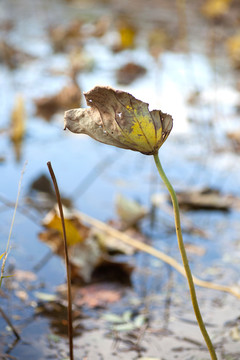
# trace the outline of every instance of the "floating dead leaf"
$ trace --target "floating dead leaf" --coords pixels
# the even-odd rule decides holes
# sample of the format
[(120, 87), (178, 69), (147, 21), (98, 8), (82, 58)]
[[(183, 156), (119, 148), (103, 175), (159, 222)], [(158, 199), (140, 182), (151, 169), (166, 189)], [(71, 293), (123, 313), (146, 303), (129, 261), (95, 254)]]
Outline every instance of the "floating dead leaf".
[[(53, 333), (62, 336), (67, 336), (68, 332), (68, 323), (67, 318), (68, 316), (67, 311), (67, 307), (62, 302), (62, 301), (57, 299), (56, 295), (53, 294), (49, 294), (49, 300), (43, 296), (43, 298), (39, 297), (39, 303), (35, 310), (36, 316), (42, 316), (46, 317), (50, 319), (50, 325)], [(81, 335), (82, 327), (79, 323), (79, 319), (81, 319), (81, 314), (78, 310), (74, 309), (72, 312), (73, 320), (73, 336), (77, 336)], [(53, 296), (51, 300), (51, 295)]]
[(182, 192), (178, 192), (177, 195), (180, 207), (181, 207), (187, 210), (202, 210), (200, 209), (209, 210), (214, 210), (227, 211), (235, 205), (233, 204), (240, 201), (236, 198), (230, 195), (225, 195), (221, 194), (219, 190), (208, 188), (198, 190), (192, 190), (190, 189), (186, 191)]
[(117, 80), (118, 84), (124, 85), (128, 85), (138, 78), (146, 74), (146, 68), (140, 65), (130, 62), (120, 68), (117, 72)]
[(237, 325), (231, 329), (230, 334), (231, 337), (233, 341), (240, 341), (240, 326), (238, 325)]
[[(37, 210), (43, 212), (41, 211), (46, 210), (50, 211), (53, 208), (56, 203), (56, 196), (52, 186), (52, 184), (49, 178), (44, 174), (40, 174), (34, 179), (30, 185), (30, 189), (29, 190), (28, 195), (25, 200), (28, 205)], [(71, 199), (63, 197), (62, 195), (61, 201), (62, 199), (62, 204), (67, 208), (71, 209), (72, 207), (72, 203)]]
[(11, 118), (10, 137), (15, 149), (16, 160), (19, 161), (21, 157), (21, 153), (22, 143), (24, 138), (25, 132), (25, 128), (26, 116), (24, 102), (23, 97), (19, 94), (16, 98), (14, 106), (12, 111)]
[(30, 271), (20, 270), (21, 269), (16, 269), (14, 272), (14, 279), (18, 282), (31, 282), (36, 280), (37, 278), (36, 274)]
[[(88, 228), (80, 222), (79, 218), (74, 215), (74, 211), (71, 211), (63, 206), (64, 212), (64, 217), (66, 232), (67, 242), (70, 247), (75, 244), (84, 242), (89, 234), (89, 228)], [(62, 234), (62, 225), (60, 215), (57, 207), (49, 212), (43, 220), (43, 225), (47, 228), (55, 230)], [(61, 237), (60, 239), (61, 243), (62, 241)]]
[(228, 52), (234, 67), (237, 69), (240, 69), (240, 32), (238, 32), (238, 33), (231, 37), (227, 39), (227, 46)]
[(77, 108), (81, 103), (81, 91), (79, 87), (76, 83), (74, 83), (64, 87), (58, 94), (50, 96), (37, 99), (34, 100), (37, 110), (37, 115), (42, 117), (49, 121), (54, 114), (60, 111), (64, 111), (72, 107)]
[(206, 249), (201, 246), (195, 244), (189, 243), (185, 243), (185, 249), (186, 249), (188, 253), (200, 256), (202, 256), (206, 253)]
[(118, 285), (110, 283), (102, 283), (98, 284), (94, 284), (79, 288), (77, 293), (75, 293), (74, 300), (75, 305), (80, 306), (86, 306), (90, 308), (104, 308), (110, 304), (114, 303), (120, 300), (124, 293), (124, 289)]
[(229, 132), (228, 131), (227, 136), (230, 140), (232, 144), (234, 151), (240, 152), (240, 129), (239, 131)]
[(59, 52), (65, 51), (67, 48), (81, 44), (81, 32), (82, 22), (78, 20), (73, 20), (69, 25), (65, 27), (61, 25), (56, 26), (49, 29), (49, 34), (53, 47), (54, 51)]
[(95, 235), (97, 238), (97, 240), (100, 245), (100, 247), (110, 255), (123, 254), (128, 255), (132, 255), (136, 252), (134, 248), (133, 247), (122, 242), (112, 236), (110, 236), (104, 233), (98, 232), (97, 231)]
[(84, 93), (87, 103), (91, 108), (83, 109), (73, 109), (66, 112), (64, 120), (64, 128), (76, 133), (81, 133), (86, 134), (98, 141), (109, 145), (141, 152), (148, 155), (156, 154), (167, 138), (172, 129), (173, 121), (171, 116), (158, 110), (149, 111), (148, 104), (134, 98), (131, 94), (121, 91), (115, 90), (110, 87), (97, 86), (85, 94)]
[(34, 57), (30, 55), (25, 53), (9, 44), (4, 40), (3, 40), (1, 41), (0, 42), (0, 62), (2, 62), (7, 65), (10, 69), (14, 69), (16, 68), (23, 63), (27, 61), (35, 59), (34, 58)]
[(232, 2), (232, 0), (206, 0), (202, 8), (202, 11), (205, 16), (211, 18), (215, 18), (223, 15), (228, 12), (230, 6)]
[(28, 295), (26, 291), (22, 290), (17, 290), (16, 292), (15, 290), (15, 294), (21, 301), (25, 301), (28, 300)]
[(69, 250), (69, 256), (70, 262), (72, 266), (72, 270), (71, 274), (72, 276), (72, 280), (76, 282), (83, 281), (84, 283), (88, 283), (92, 281), (93, 273), (97, 267), (102, 263), (104, 255), (99, 245), (96, 241), (94, 237), (89, 237), (83, 242), (70, 247)]
[(91, 31), (91, 36), (96, 37), (101, 37), (105, 35), (109, 28), (111, 23), (111, 17), (104, 15), (97, 19), (97, 20), (94, 24), (94, 28), (92, 32)]
[(53, 189), (52, 184), (48, 177), (44, 174), (40, 174), (36, 179), (34, 179), (30, 186), (31, 192), (32, 190), (34, 191), (46, 193), (51, 196), (52, 196), (55, 194)]
[(147, 211), (145, 207), (144, 207), (136, 201), (127, 198), (120, 194), (119, 194), (116, 199), (116, 203), (115, 204), (117, 212), (118, 215), (123, 224), (123, 228), (126, 228), (137, 225), (137, 224), (141, 219), (147, 215)]

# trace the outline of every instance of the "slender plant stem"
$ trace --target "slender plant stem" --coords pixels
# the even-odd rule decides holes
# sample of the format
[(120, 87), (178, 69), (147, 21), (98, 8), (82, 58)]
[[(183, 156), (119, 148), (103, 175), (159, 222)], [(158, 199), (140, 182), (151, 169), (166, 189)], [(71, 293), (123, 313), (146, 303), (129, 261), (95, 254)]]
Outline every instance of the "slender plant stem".
[(65, 255), (65, 259), (67, 276), (67, 280), (68, 308), (68, 330), (69, 344), (70, 360), (74, 360), (73, 347), (73, 336), (72, 315), (72, 306), (71, 285), (71, 273), (68, 252), (66, 234), (62, 204), (60, 194), (58, 187), (56, 178), (50, 162), (47, 163), (47, 164), (54, 186), (58, 204), (61, 220), (62, 224), (63, 236)]
[(154, 154), (154, 159), (159, 173), (170, 194), (174, 210), (175, 222), (176, 231), (178, 242), (178, 244), (186, 274), (189, 286), (193, 308), (195, 313), (198, 324), (204, 338), (210, 354), (212, 360), (218, 360), (212, 343), (205, 327), (201, 314), (198, 303), (195, 289), (191, 271), (189, 265), (187, 256), (183, 241), (181, 228), (179, 207), (177, 199), (176, 194), (163, 169), (159, 158), (158, 154)]
[(5, 266), (7, 258), (9, 253), (10, 241), (12, 233), (14, 223), (18, 205), (20, 195), (21, 187), (22, 180), (23, 176), (27, 163), (28, 162), (25, 162), (22, 170), (19, 182), (18, 187), (17, 197), (14, 209), (14, 211), (11, 224), (8, 238), (6, 248), (3, 259), (1, 268), (0, 283), (0, 287), (1, 289), (2, 281), (6, 276), (4, 276)]

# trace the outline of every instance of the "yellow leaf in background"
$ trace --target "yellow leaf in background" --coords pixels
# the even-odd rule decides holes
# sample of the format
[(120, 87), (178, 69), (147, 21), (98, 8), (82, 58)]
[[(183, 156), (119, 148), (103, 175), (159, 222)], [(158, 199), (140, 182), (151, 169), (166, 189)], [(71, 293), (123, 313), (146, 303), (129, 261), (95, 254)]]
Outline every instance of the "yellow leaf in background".
[[(83, 227), (84, 228), (82, 232), (79, 228), (79, 222), (78, 225), (74, 219), (74, 218), (69, 217), (65, 216), (66, 210), (64, 212), (64, 219), (66, 232), (67, 242), (68, 245), (71, 246), (75, 244), (80, 243), (84, 241), (86, 237), (86, 229), (87, 228)], [(43, 225), (50, 229), (53, 229), (58, 231), (63, 235), (61, 219), (57, 212), (55, 210), (51, 210), (47, 215), (43, 221)]]
[(227, 46), (229, 55), (233, 63), (233, 64), (236, 68), (240, 68), (240, 33), (238, 33), (228, 39), (227, 42)]
[(119, 29), (120, 39), (120, 44), (122, 49), (130, 48), (134, 47), (135, 42), (135, 38), (136, 32), (134, 28), (129, 25), (125, 24), (122, 24)]
[(202, 10), (205, 16), (212, 18), (223, 15), (227, 12), (229, 8), (232, 1), (233, 0), (207, 0), (203, 6)]
[(0, 261), (2, 259), (5, 254), (5, 252), (0, 255)]
[(23, 97), (19, 94), (16, 98), (14, 106), (12, 112), (11, 116), (11, 120), (10, 137), (13, 144), (16, 158), (17, 161), (19, 161), (21, 157), (21, 152), (23, 139), (25, 134), (25, 122), (26, 118), (24, 102)]
[(16, 98), (14, 106), (11, 117), (11, 138), (13, 142), (16, 142), (22, 140), (24, 136), (25, 132), (25, 124), (26, 116), (25, 111), (24, 100), (22, 96), (18, 95)]

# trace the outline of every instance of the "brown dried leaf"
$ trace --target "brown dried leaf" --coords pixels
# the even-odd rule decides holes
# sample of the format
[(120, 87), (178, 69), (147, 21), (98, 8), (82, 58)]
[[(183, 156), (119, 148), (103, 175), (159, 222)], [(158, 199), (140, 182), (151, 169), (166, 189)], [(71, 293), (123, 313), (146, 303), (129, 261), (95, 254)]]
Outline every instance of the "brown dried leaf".
[(0, 41), (0, 62), (2, 62), (6, 64), (10, 69), (14, 69), (23, 63), (27, 61), (35, 59), (34, 58), (34, 57), (21, 51), (22, 50), (17, 49), (11, 45), (9, 45), (5, 40), (1, 40), (3, 41)]
[(235, 151), (240, 152), (240, 129), (239, 131), (229, 132), (228, 131), (227, 136), (231, 142), (233, 147)]
[(84, 94), (87, 102), (90, 108), (84, 109), (73, 109), (66, 112), (64, 121), (65, 123), (64, 129), (68, 128), (71, 132), (86, 134), (96, 140), (109, 145), (141, 152), (148, 155), (157, 153), (159, 148), (164, 142), (168, 136), (172, 128), (173, 121), (171, 116), (163, 113), (157, 110), (149, 111), (148, 104), (135, 98), (130, 94), (119, 90), (115, 90), (110, 87), (106, 87), (96, 86), (95, 88)]
[(51, 27), (49, 31), (49, 35), (53, 45), (53, 47), (56, 52), (60, 51), (64, 51), (67, 47), (72, 46), (70, 45), (75, 46), (77, 42), (81, 41), (81, 32), (82, 22), (78, 20), (75, 20), (70, 23), (67, 27), (63, 27), (62, 25), (54, 26), (56, 27)]
[(130, 62), (120, 68), (117, 72), (117, 80), (118, 84), (127, 85), (131, 84), (132, 82), (141, 76), (143, 76), (146, 72), (146, 68), (140, 65)]
[(53, 115), (59, 111), (64, 111), (71, 107), (78, 107), (81, 102), (81, 91), (77, 84), (74, 83), (64, 87), (58, 94), (51, 96), (35, 99), (35, 103), (37, 110), (37, 115), (42, 117), (49, 121)]
[(228, 211), (234, 204), (234, 197), (226, 195), (221, 195), (219, 191), (215, 189), (207, 188), (197, 190), (188, 190), (185, 192), (179, 192), (177, 195), (180, 207), (187, 209), (196, 210), (200, 209), (211, 210), (215, 210)]

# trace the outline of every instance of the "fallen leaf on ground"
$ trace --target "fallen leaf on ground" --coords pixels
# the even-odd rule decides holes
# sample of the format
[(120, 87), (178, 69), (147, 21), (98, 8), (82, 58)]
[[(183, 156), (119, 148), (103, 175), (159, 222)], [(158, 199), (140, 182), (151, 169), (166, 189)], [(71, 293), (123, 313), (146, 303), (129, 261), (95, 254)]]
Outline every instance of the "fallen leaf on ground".
[(124, 85), (128, 85), (138, 78), (146, 74), (146, 68), (140, 65), (130, 62), (123, 66), (119, 69), (117, 71), (117, 80), (118, 84)]
[(74, 297), (74, 301), (75, 305), (80, 306), (84, 305), (93, 308), (99, 307), (104, 308), (108, 305), (115, 302), (119, 301), (124, 294), (124, 289), (118, 285), (110, 283), (102, 283), (98, 284), (94, 284), (79, 288), (77, 293), (75, 293)]
[(81, 103), (81, 98), (82, 96), (80, 88), (77, 84), (74, 83), (64, 87), (57, 95), (47, 96), (34, 100), (37, 110), (37, 115), (42, 117), (49, 121), (54, 114), (60, 111), (65, 111), (70, 108), (78, 108)]

